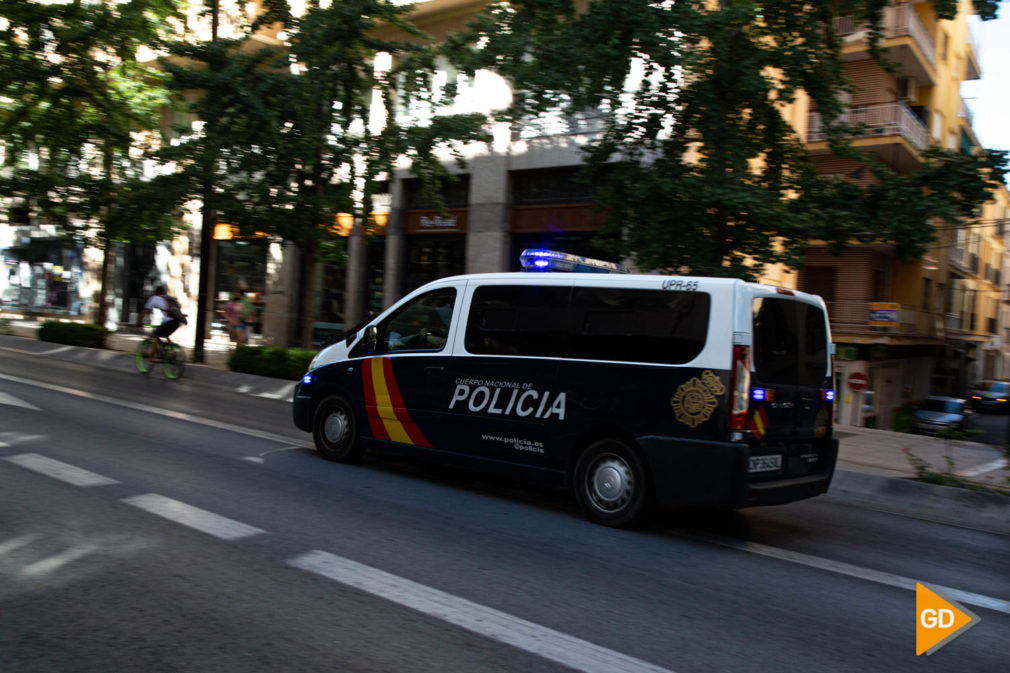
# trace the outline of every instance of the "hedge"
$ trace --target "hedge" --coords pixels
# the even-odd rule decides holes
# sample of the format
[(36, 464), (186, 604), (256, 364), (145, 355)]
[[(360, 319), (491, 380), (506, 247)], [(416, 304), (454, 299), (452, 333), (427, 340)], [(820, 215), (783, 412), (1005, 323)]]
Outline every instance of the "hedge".
[(233, 371), (290, 380), (299, 380), (308, 369), (310, 363), (317, 351), (298, 348), (289, 348), (250, 346), (238, 346), (229, 359), (228, 366)]
[(85, 347), (106, 348), (106, 340), (109, 330), (99, 325), (74, 322), (46, 321), (41, 326), (38, 333), (39, 340)]

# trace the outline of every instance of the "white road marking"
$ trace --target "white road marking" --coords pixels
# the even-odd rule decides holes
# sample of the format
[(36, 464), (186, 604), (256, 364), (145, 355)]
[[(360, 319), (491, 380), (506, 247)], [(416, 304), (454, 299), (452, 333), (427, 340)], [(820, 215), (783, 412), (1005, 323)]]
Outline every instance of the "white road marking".
[[(760, 555), (894, 587), (915, 591), (917, 582), (924, 581), (876, 570), (753, 542), (738, 540), (712, 535), (706, 535), (674, 530), (673, 534), (678, 536)], [(938, 587), (945, 595), (960, 602), (997, 611), (1006, 614), (1010, 614), (1010, 601), (944, 586), (930, 581), (930, 585)]]
[(225, 540), (234, 540), (265, 533), (263, 530), (157, 494), (145, 494), (124, 499), (123, 502), (169, 520)]
[(100, 548), (96, 545), (89, 544), (85, 544), (68, 549), (65, 551), (28, 565), (21, 569), (20, 574), (24, 576), (39, 576), (51, 573), (68, 564), (93, 552)]
[(19, 433), (8, 432), (6, 433), (0, 433), (0, 448), (9, 447), (15, 444), (33, 441), (43, 439), (47, 436), (43, 435), (34, 435)]
[(34, 453), (27, 453), (5, 457), (4, 460), (44, 475), (81, 487), (92, 487), (109, 485), (119, 483), (117, 481), (69, 464)]
[(1009, 466), (1010, 464), (1007, 459), (1000, 459), (969, 469), (958, 471), (956, 474), (963, 477), (975, 477), (990, 472), (1003, 469)]
[(0, 392), (0, 404), (19, 407), (31, 410), (40, 411), (42, 410), (40, 408), (16, 397), (7, 393)]
[[(66, 346), (59, 347), (45, 351), (31, 353), (37, 355), (49, 355), (64, 352), (71, 350), (73, 346), (68, 345)], [(30, 351), (28, 351), (21, 351), (26, 353)]]
[(30, 534), (0, 542), (0, 557), (4, 556), (28, 545), (32, 543), (38, 536), (34, 534)]
[(272, 392), (268, 392), (256, 393), (255, 396), (277, 400), (286, 399), (291, 399), (296, 385), (295, 383), (290, 383)]
[(354, 561), (325, 552), (316, 550), (301, 555), (287, 562), (293, 567), (317, 574), (450, 623), (462, 628), (585, 673), (672, 673), (668, 669), (646, 662), (557, 631)]
[(94, 400), (122, 407), (175, 419), (227, 431), (234, 432), (261, 439), (294, 446), (301, 448), (309, 448), (310, 444), (306, 442), (300, 443), (292, 438), (252, 429), (224, 422), (216, 421), (185, 413), (155, 407), (56, 385), (26, 379), (0, 373), (0, 380), (7, 380), (22, 384), (36, 387), (78, 397)]

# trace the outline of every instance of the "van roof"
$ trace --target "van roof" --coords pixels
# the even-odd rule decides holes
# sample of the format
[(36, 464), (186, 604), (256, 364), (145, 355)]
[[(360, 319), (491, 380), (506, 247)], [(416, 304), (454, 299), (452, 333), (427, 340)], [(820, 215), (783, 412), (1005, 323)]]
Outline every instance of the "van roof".
[(589, 273), (582, 272), (491, 272), (459, 275), (441, 278), (425, 285), (431, 285), (439, 283), (475, 280), (480, 281), (509, 281), (540, 282), (546, 284), (573, 282), (579, 284), (612, 284), (647, 286), (667, 280), (698, 281), (709, 287), (730, 287), (735, 286), (748, 287), (765, 291), (811, 299), (818, 296), (812, 294), (786, 287), (745, 281), (735, 278), (683, 275)]

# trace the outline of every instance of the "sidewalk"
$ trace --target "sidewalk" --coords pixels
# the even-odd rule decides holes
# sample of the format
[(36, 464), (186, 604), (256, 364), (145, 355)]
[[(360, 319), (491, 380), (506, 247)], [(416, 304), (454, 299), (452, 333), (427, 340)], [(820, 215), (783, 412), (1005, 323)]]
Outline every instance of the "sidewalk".
[[(1001, 448), (968, 441), (950, 441), (934, 437), (858, 427), (835, 426), (835, 436), (840, 440), (839, 459), (829, 495), (859, 502), (886, 511), (977, 527), (1010, 536), (1010, 469)], [(14, 319), (7, 328), (7, 336), (0, 335), (0, 354), (5, 349), (85, 363), (123, 371), (135, 371), (133, 354), (141, 335), (111, 333), (107, 343), (109, 350), (90, 349), (36, 341), (39, 323)], [(281, 400), (291, 400), (295, 382), (234, 372), (227, 369), (227, 361), (234, 347), (224, 334), (205, 340), (205, 363), (188, 365), (186, 379), (247, 394)], [(916, 471), (909, 459), (909, 453), (925, 460), (935, 472), (947, 471), (947, 456), (954, 461), (954, 473), (971, 482), (991, 488), (1000, 488), (1008, 494), (1002, 495), (914, 481)], [(181, 343), (190, 352), (193, 344)]]

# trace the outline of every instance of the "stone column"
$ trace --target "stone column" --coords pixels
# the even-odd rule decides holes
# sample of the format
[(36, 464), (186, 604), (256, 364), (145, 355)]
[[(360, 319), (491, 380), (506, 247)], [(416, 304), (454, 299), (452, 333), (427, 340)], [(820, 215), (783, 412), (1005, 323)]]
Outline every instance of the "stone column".
[(361, 221), (355, 221), (347, 240), (348, 249), (345, 285), (345, 309), (343, 318), (345, 329), (358, 324), (364, 317), (365, 310), (364, 301), (366, 278), (366, 262), (365, 237)]
[(473, 158), (470, 163), (471, 172), (470, 187), (469, 226), (466, 244), (466, 262), (465, 269), (467, 273), (507, 271), (509, 250), (508, 157), (504, 155), (491, 155)]
[(404, 229), (406, 208), (404, 184), (402, 180), (394, 180), (391, 189), (391, 200), (392, 204), (387, 221), (385, 237), (385, 251), (383, 281), (383, 308), (389, 307), (401, 297), (404, 284), (405, 242)]

